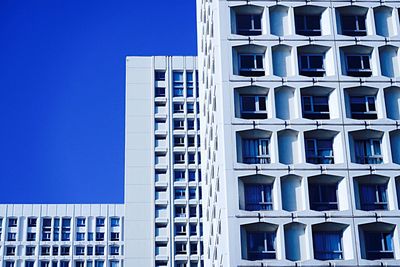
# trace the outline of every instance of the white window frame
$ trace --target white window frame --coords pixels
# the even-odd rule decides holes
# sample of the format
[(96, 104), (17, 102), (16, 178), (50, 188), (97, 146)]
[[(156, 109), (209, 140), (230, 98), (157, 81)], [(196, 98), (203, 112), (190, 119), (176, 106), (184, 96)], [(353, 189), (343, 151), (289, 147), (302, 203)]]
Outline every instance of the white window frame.
[[(268, 108), (267, 103), (268, 105), (268, 99), (267, 95), (240, 95), (240, 101), (241, 113), (250, 114), (267, 114), (268, 112)], [(255, 98), (255, 111), (248, 111), (244, 110), (243, 105), (243, 98), (245, 97), (251, 97)], [(263, 101), (259, 99), (261, 98), (264, 98), (265, 102), (265, 110), (260, 110), (260, 102)]]
[[(300, 53), (299, 55), (300, 67), (300, 71), (307, 71), (322, 72), (326, 73), (325, 66), (325, 54), (323, 53)], [(310, 65), (310, 57), (312, 57), (313, 56), (317, 56), (322, 58), (322, 68), (311, 68)], [(303, 68), (302, 65), (303, 61), (302, 57), (306, 57), (307, 59), (307, 64), (308, 68)]]
[[(314, 106), (314, 95), (306, 95), (302, 96), (302, 109), (303, 113), (308, 114), (329, 114), (329, 110), (328, 112), (323, 112), (315, 111)], [(309, 111), (305, 110), (304, 105), (304, 100), (305, 98), (309, 98), (310, 100), (311, 111)], [(329, 107), (329, 96), (325, 96), (328, 98), (328, 109)]]
[[(348, 72), (372, 72), (371, 65), (371, 55), (369, 54), (355, 54), (349, 53), (351, 54), (345, 54), (346, 66), (347, 73)], [(348, 57), (359, 57), (362, 67), (359, 69), (357, 69), (349, 68), (348, 59)], [(368, 69), (364, 67), (364, 61), (361, 59), (364, 57), (368, 57), (369, 64), (369, 68)]]
[[(352, 114), (377, 114), (376, 105), (376, 96), (363, 96), (364, 100), (364, 103), (366, 107), (366, 111), (364, 112), (351, 111)], [(369, 106), (368, 99), (371, 99), (369, 98), (373, 98), (375, 106), (375, 110), (373, 111), (369, 110)], [(358, 97), (356, 96), (350, 96), (350, 107), (351, 107), (353, 103), (352, 100), (353, 97)]]
[[(262, 15), (260, 14), (245, 14), (237, 13), (236, 16), (236, 33), (239, 34), (241, 34), (238, 32), (260, 32), (260, 36), (262, 33)], [(247, 29), (240, 29), (238, 23), (238, 16), (250, 16), (251, 18), (251, 28)], [(259, 16), (260, 18), (260, 27), (259, 29), (255, 28), (255, 16)]]
[[(254, 54), (246, 53), (241, 53), (237, 56), (239, 56), (239, 70), (242, 71), (265, 71), (265, 57), (264, 53), (252, 53)], [(244, 56), (252, 56), (253, 58), (253, 64), (254, 62), (253, 68), (242, 68), (242, 57)], [(262, 61), (263, 67), (261, 68), (257, 68), (257, 57), (260, 56), (262, 57)]]
[[(314, 157), (316, 158), (320, 158), (320, 156), (318, 156), (318, 142), (319, 140), (323, 141), (324, 140), (329, 140), (327, 139), (323, 139), (311, 138), (307, 138), (305, 139), (306, 147), (306, 161), (307, 159), (307, 152), (309, 151), (307, 145), (308, 142), (311, 141), (313, 142), (314, 147), (313, 151), (314, 153)], [(332, 155), (330, 156), (324, 156), (323, 158), (327, 159), (331, 159), (333, 163), (334, 161), (334, 157), (333, 144), (333, 140), (331, 140), (332, 142)]]

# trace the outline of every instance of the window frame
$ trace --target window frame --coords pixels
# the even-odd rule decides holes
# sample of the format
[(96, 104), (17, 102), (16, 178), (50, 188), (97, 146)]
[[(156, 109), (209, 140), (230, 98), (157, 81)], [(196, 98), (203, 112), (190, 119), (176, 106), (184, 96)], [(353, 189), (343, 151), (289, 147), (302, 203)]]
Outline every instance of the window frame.
[[(243, 138), (242, 141), (242, 159), (243, 163), (248, 164), (270, 164), (271, 162), (270, 147), (270, 138), (259, 138), (255, 139), (247, 138)], [(245, 155), (244, 147), (246, 142), (252, 142), (257, 141), (257, 155)]]
[[(299, 14), (295, 15), (295, 30), (296, 34), (306, 36), (320, 36), (322, 35), (321, 18), (321, 14), (317, 15), (313, 15), (303, 14), (304, 15)], [(307, 25), (308, 20), (306, 19), (309, 17), (316, 17), (318, 16), (319, 18), (319, 29), (309, 29)], [(300, 25), (298, 25), (296, 23), (298, 19), (300, 19), (300, 16), (302, 21), (303, 21), (304, 28), (300, 29)]]
[[(236, 13), (236, 34), (240, 35), (249, 36), (253, 36), (262, 35), (262, 14), (246, 14)], [(250, 24), (251, 24), (250, 28), (240, 28), (239, 25), (239, 18), (242, 17), (250, 17)], [(260, 29), (256, 28), (256, 19), (260, 19), (259, 20)]]
[[(333, 138), (331, 139), (325, 139), (309, 138), (305, 138), (305, 146), (306, 158), (306, 162), (312, 164), (335, 164), (333, 144)], [(331, 154), (330, 156), (326, 156), (320, 155), (319, 151), (324, 150), (319, 148), (318, 142), (322, 142), (320, 141), (327, 141), (331, 142)], [(308, 144), (311, 140), (313, 143), (313, 148), (309, 148)], [(329, 163), (324, 163), (325, 160), (332, 161)], [(313, 155), (309, 155), (308, 152), (312, 152), (313, 150)], [(317, 160), (318, 161), (314, 162), (313, 162), (316, 158)]]

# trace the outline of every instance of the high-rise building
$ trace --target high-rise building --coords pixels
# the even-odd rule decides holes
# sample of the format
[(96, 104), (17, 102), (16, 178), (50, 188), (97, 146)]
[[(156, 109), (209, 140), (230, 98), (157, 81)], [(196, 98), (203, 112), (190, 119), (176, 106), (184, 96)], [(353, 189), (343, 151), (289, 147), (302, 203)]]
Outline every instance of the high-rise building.
[(202, 224), (201, 183), (199, 138), (197, 61), (195, 57), (181, 57), (126, 57), (126, 137), (125, 170), (125, 201), (126, 209), (125, 258), (126, 266), (172, 266), (176, 267), (191, 266), (202, 266)]
[(400, 181), (400, 121), (399, 52), (400, 38), (399, 1), (298, 1), (251, 1), (197, 0), (201, 133), (204, 221), (204, 266), (335, 266), (400, 265), (399, 211)]
[(72, 204), (68, 205), (60, 204), (19, 204), (10, 204), (8, 205), (0, 205), (0, 267), (7, 267), (122, 267), (124, 254), (124, 204)]

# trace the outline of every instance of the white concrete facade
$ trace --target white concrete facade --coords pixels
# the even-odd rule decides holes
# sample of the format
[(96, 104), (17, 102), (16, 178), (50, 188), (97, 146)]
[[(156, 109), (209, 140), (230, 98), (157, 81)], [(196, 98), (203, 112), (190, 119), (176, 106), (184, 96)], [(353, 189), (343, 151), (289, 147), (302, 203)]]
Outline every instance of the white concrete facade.
[(400, 203), (399, 128), (400, 93), (399, 48), (400, 44), (399, 1), (249, 1), (197, 0), (201, 135), (203, 186), (205, 266), (339, 266), (400, 265)]
[(126, 57), (126, 134), (125, 179), (126, 231), (126, 250), (125, 260), (127, 266), (202, 266), (202, 225), (201, 186), (198, 109), (197, 62), (196, 57), (168, 57), (159, 56), (155, 57)]
[(0, 205), (0, 266), (5, 267), (122, 267), (124, 255), (124, 204), (118, 204), (8, 204)]

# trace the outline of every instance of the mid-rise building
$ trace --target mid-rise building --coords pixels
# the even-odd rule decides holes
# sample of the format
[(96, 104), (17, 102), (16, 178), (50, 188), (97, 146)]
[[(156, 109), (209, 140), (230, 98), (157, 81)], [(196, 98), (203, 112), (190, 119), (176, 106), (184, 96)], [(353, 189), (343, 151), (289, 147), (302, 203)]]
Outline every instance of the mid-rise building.
[(201, 133), (204, 221), (205, 266), (335, 266), (400, 265), (400, 213), (399, 209), (400, 159), (400, 73), (399, 48), (400, 44), (399, 1), (298, 1), (251, 1), (197, 0)]
[(59, 204), (55, 205), (49, 204), (22, 204), (18, 205), (10, 204), (8, 205), (0, 205), (0, 266), (5, 267), (122, 267), (124, 254), (124, 204), (71, 204), (67, 205)]
[(126, 57), (126, 127), (125, 170), (125, 202), (126, 208), (125, 219), (127, 227), (125, 237), (126, 250), (125, 261), (127, 266), (151, 266), (164, 267), (202, 266), (203, 247), (202, 242), (202, 202), (199, 137), (197, 59), (193, 57)]

